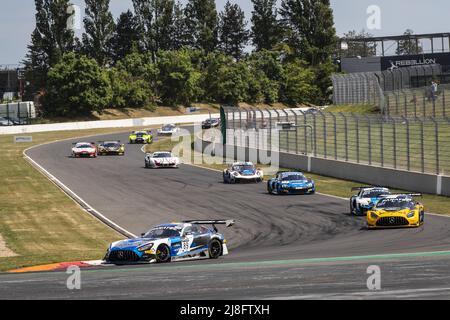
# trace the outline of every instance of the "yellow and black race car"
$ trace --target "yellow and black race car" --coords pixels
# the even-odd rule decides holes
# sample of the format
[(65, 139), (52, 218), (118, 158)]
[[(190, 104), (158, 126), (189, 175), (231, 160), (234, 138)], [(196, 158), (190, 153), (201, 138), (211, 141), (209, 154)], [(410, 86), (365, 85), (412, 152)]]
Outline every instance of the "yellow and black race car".
[(130, 134), (129, 139), (129, 143), (132, 144), (150, 144), (153, 142), (153, 138), (152, 134), (148, 131), (134, 131)]
[(107, 155), (119, 155), (124, 156), (125, 154), (125, 145), (123, 144), (119, 141), (109, 141), (105, 142), (99, 142), (98, 145), (98, 155), (104, 156)]
[(411, 228), (420, 227), (424, 222), (424, 218), (425, 214), (424, 210), (424, 206), (420, 203), (414, 200), (414, 197), (422, 196), (420, 194), (402, 194), (398, 195), (387, 195), (380, 199), (372, 209), (367, 212), (367, 219), (368, 229), (387, 228)]

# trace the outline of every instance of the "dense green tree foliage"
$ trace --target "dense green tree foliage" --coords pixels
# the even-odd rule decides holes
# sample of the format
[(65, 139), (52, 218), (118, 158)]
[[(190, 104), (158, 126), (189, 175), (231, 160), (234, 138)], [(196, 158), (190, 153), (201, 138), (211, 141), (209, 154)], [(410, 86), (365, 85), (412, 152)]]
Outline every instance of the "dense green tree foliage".
[(44, 111), (47, 115), (70, 116), (89, 115), (92, 111), (102, 112), (102, 110), (110, 105), (112, 97), (112, 91), (107, 71), (100, 67), (96, 61), (83, 55), (79, 56), (74, 53), (66, 53), (61, 59), (48, 73), (48, 77), (47, 92), (44, 99)]
[[(70, 15), (67, 10), (68, 0), (35, 0), (37, 9), (35, 29), (27, 58), (27, 78), (36, 88), (42, 88), (45, 114), (72, 116), (86, 114), (106, 108), (145, 107), (149, 108), (158, 104), (175, 106), (184, 105), (188, 106), (196, 102), (211, 102), (234, 104), (241, 102), (256, 103), (271, 103), (281, 102), (293, 105), (313, 103), (318, 104), (328, 103), (331, 73), (336, 70), (331, 58), (336, 48), (336, 38), (331, 7), (328, 0), (282, 0), (279, 11), (276, 0), (252, 0), (254, 7), (251, 20), (251, 33), (248, 29), (244, 13), (238, 4), (227, 3), (223, 11), (218, 15), (214, 0), (188, 0), (185, 6), (178, 0), (132, 0), (134, 12), (130, 10), (121, 14), (115, 23), (109, 10), (109, 0), (86, 0), (85, 30), (81, 42), (74, 38), (73, 31), (66, 27)], [(254, 51), (248, 50), (247, 44), (250, 40), (254, 46)]]

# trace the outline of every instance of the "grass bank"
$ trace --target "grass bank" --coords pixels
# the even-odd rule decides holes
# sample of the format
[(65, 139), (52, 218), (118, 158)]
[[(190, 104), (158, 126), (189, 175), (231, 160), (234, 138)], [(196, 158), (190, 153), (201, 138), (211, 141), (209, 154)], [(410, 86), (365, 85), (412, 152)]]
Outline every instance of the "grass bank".
[(0, 154), (0, 176), (2, 177), (0, 187), (0, 232), (8, 249), (17, 255), (5, 258), (0, 256), (0, 271), (23, 267), (64, 261), (95, 260), (102, 258), (108, 244), (123, 237), (84, 211), (74, 202), (64, 194), (61, 190), (35, 169), (23, 158), (23, 151), (29, 147), (51, 141), (125, 131), (121, 129), (104, 129), (63, 132), (36, 133), (32, 135), (33, 143), (13, 143), (13, 136), (0, 136), (0, 143), (2, 150)]

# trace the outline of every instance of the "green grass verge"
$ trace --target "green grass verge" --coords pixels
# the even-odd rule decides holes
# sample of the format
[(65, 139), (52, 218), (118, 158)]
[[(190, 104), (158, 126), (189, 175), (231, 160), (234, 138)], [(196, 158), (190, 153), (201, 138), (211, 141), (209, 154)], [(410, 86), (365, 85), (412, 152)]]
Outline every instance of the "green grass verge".
[(96, 260), (101, 259), (109, 243), (117, 240), (123, 237), (84, 211), (52, 183), (25, 160), (22, 153), (26, 148), (43, 143), (56, 140), (125, 131), (123, 129), (114, 129), (85, 130), (81, 131), (40, 133), (30, 134), (33, 138), (33, 143), (14, 143), (12, 135), (0, 136), (0, 143), (2, 150), (0, 154), (0, 175), (2, 179), (0, 186), (0, 233), (3, 237), (8, 248), (18, 255), (14, 257), (0, 257), (0, 272), (16, 268), (67, 261), (90, 260)]
[[(306, 175), (315, 181), (317, 190), (319, 193), (346, 198), (350, 198), (355, 192), (350, 190), (354, 187), (364, 185), (364, 183), (339, 179), (305, 172)], [(432, 212), (437, 214), (450, 215), (450, 197), (425, 194), (420, 200), (424, 205), (427, 212)], [(147, 146), (146, 152), (165, 151), (171, 150), (179, 143), (171, 141), (171, 139), (164, 139), (155, 142), (154, 144)], [(216, 170), (222, 170), (226, 168), (228, 164), (208, 164), (204, 163), (199, 165), (199, 166)], [(408, 193), (411, 191), (394, 189), (391, 191), (401, 193)], [(200, 157), (200, 154), (192, 151), (192, 158), (195, 154)], [(293, 168), (280, 168), (280, 170), (295, 169)], [(271, 178), (271, 176), (265, 176), (266, 180)], [(266, 167), (262, 165), (262, 170)], [(192, 135), (190, 139), (194, 139)]]
[(381, 110), (377, 107), (373, 105), (368, 105), (364, 104), (360, 105), (358, 104), (354, 104), (356, 105), (336, 105), (330, 106), (323, 110), (326, 112), (338, 113), (342, 112), (345, 113), (366, 114), (379, 114)]

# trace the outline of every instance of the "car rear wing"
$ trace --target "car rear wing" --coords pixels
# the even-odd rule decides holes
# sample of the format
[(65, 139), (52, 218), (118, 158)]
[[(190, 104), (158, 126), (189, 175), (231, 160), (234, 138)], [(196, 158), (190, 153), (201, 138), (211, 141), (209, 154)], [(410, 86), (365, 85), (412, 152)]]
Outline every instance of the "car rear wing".
[(411, 198), (416, 197), (420, 197), (424, 196), (420, 193), (413, 193), (409, 194), (397, 194), (385, 195), (381, 195), (380, 198), (397, 197), (411, 197)]
[[(75, 142), (77, 143), (72, 143), (72, 145), (76, 145), (84, 142)], [(92, 145), (96, 145), (96, 143), (94, 142), (88, 142)]]
[(363, 186), (359, 187), (354, 187), (350, 190), (353, 191), (359, 191), (365, 189), (375, 188), (379, 188), (380, 187), (372, 186)]
[(217, 227), (216, 229), (215, 225), (225, 225), (226, 227), (230, 227), (234, 225), (235, 224), (235, 220), (186, 220), (188, 221), (183, 221), (183, 223), (187, 223), (195, 225), (212, 225), (215, 231), (217, 232)]

